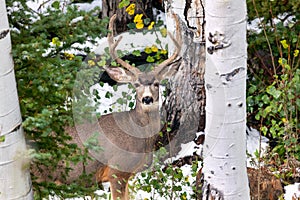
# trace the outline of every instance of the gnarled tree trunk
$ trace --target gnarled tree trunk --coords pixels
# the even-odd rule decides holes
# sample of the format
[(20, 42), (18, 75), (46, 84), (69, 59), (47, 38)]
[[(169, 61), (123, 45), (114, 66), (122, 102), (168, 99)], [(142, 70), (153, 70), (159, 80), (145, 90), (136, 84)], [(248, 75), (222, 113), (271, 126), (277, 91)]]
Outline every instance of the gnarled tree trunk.
[(195, 133), (204, 130), (205, 120), (205, 99), (204, 76), (205, 58), (204, 21), (204, 5), (202, 1), (189, 2), (182, 0), (174, 2), (165, 1), (165, 5), (167, 14), (167, 29), (172, 33), (174, 29), (174, 23), (172, 20), (171, 13), (175, 13), (179, 16), (182, 35), (182, 41), (180, 41), (182, 59), (180, 68), (176, 75), (172, 80), (168, 92), (165, 104), (165, 108), (167, 111), (167, 122), (172, 123), (169, 125), (171, 128), (171, 132), (165, 133), (169, 136), (161, 139), (161, 142), (165, 145), (171, 140), (169, 147), (170, 153), (174, 154), (180, 150), (180, 144), (192, 141), (196, 135)]

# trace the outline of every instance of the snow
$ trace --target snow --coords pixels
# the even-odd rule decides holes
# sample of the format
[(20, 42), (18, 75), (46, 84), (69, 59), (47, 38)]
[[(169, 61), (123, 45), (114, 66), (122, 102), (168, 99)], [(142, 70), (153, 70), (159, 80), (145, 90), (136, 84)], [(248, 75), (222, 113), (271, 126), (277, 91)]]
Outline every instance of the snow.
[(74, 5), (78, 6), (78, 9), (88, 11), (90, 11), (96, 7), (98, 7), (102, 8), (102, 0), (94, 0), (93, 2), (89, 3), (77, 3)]
[[(49, 8), (51, 8), (51, 5), (57, 0), (31, 0), (30, 2), (30, 0), (26, 2), (27, 6), (28, 6), (33, 10), (39, 13), (43, 13), (44, 12)], [(63, 8), (67, 7), (65, 6), (67, 5), (72, 1), (70, 0), (60, 0), (60, 6)]]
[[(129, 88), (127, 84), (125, 84), (119, 85), (117, 91), (114, 90), (109, 84), (105, 83), (104, 83), (103, 87), (99, 84), (93, 85), (90, 89), (91, 95), (95, 89), (96, 90), (97, 90), (99, 94), (100, 98), (100, 104), (97, 108), (96, 112), (102, 114), (108, 114), (112, 112), (116, 112), (127, 111), (130, 109), (128, 106), (129, 101), (126, 105), (122, 105), (117, 103), (117, 99), (121, 98), (125, 98), (122, 95), (123, 91), (127, 94), (132, 94), (133, 96), (133, 90)], [(105, 96), (107, 92), (111, 93), (113, 95), (109, 98), (105, 97)]]
[[(257, 152), (259, 148), (259, 145), (261, 145), (261, 155), (262, 156), (266, 150), (268, 146), (268, 143), (269, 139), (263, 136), (260, 136), (260, 132), (257, 130), (253, 128), (249, 127), (248, 126), (246, 130), (247, 136), (246, 134), (247, 144), (247, 151), (250, 156), (247, 159), (247, 166), (255, 168), (257, 166), (252, 165), (251, 162), (252, 159), (257, 160), (255, 154), (255, 152)], [(260, 138), (261, 140), (261, 144), (260, 143)]]
[[(202, 145), (198, 145), (193, 141), (190, 142), (185, 144), (181, 144), (181, 151), (174, 157), (170, 158), (165, 161), (167, 163), (173, 163), (171, 162), (187, 156), (192, 156), (195, 151), (197, 155), (201, 155), (202, 153)], [(199, 132), (194, 135), (197, 137), (204, 134), (204, 132)]]
[(298, 200), (296, 199), (300, 198), (300, 183), (296, 183), (294, 184), (285, 186), (284, 188), (285, 190), (284, 199), (287, 200), (292, 200), (292, 197), (294, 197), (294, 199), (293, 200)]

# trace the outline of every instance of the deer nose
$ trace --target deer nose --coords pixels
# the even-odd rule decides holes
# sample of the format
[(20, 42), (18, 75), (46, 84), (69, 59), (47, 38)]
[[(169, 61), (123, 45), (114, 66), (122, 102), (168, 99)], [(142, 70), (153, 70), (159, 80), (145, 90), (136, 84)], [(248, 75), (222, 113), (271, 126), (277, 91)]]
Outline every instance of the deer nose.
[(142, 103), (148, 105), (152, 103), (153, 103), (153, 98), (149, 96), (144, 97), (142, 99)]

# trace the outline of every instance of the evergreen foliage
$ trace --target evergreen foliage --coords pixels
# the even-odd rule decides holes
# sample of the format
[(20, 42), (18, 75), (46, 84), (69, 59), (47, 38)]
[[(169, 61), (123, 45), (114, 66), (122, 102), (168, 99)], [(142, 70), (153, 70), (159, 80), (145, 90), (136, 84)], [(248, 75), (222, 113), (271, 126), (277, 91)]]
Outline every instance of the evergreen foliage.
[[(64, 128), (69, 125), (72, 125), (71, 98), (73, 87), (77, 72), (82, 64), (83, 56), (90, 52), (89, 48), (81, 48), (79, 44), (83, 44), (89, 41), (95, 45), (97, 37), (107, 36), (107, 19), (99, 19), (100, 8), (96, 8), (90, 12), (80, 11), (75, 5), (62, 5), (56, 0), (51, 6), (44, 8), (42, 6), (43, 12), (37, 12), (28, 7), (26, 0), (19, 0), (17, 1), (7, 1), (7, 6), (9, 13), (9, 21), (12, 29), (11, 33), (12, 39), (12, 52), (15, 65), (15, 70), (23, 120), (23, 125), (26, 135), (27, 140), (33, 145), (29, 147), (34, 149), (32, 153), (33, 161), (33, 165), (40, 170), (40, 166), (45, 166), (49, 169), (55, 171), (60, 161), (63, 160), (67, 163), (77, 163), (88, 159), (86, 152), (81, 152), (77, 145), (69, 142), (71, 138), (65, 133)], [(95, 188), (85, 189), (84, 184), (76, 183), (69, 186), (63, 185), (59, 186), (51, 182), (36, 182), (37, 177), (32, 176), (35, 193), (35, 198), (40, 199), (54, 192), (58, 195), (65, 197), (86, 195), (87, 192), (93, 192)], [(68, 167), (63, 172), (60, 176), (67, 176)]]

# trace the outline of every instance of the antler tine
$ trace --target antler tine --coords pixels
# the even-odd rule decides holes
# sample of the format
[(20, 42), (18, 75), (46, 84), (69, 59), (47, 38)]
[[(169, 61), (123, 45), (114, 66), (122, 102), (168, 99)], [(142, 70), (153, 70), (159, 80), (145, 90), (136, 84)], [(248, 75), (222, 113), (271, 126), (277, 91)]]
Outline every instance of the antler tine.
[(176, 25), (176, 40), (174, 37), (169, 31), (168, 34), (173, 42), (175, 46), (175, 50), (172, 56), (158, 65), (156, 66), (155, 71), (159, 72), (160, 71), (165, 67), (170, 64), (170, 63), (174, 61), (175, 58), (179, 55), (181, 48), (180, 44), (182, 42), (181, 29), (179, 22), (178, 16), (177, 15), (173, 13), (173, 18), (175, 19)]
[(114, 42), (114, 38), (113, 31), (114, 23), (117, 16), (115, 13), (111, 18), (109, 24), (109, 29), (110, 33), (108, 33), (107, 39), (108, 37), (109, 51), (111, 56), (113, 60), (114, 60), (127, 70), (132, 73), (136, 76), (137, 76), (140, 71), (136, 68), (123, 60), (117, 56), (116, 49), (116, 48), (121, 40), (122, 38), (122, 36), (120, 36), (116, 42)]

